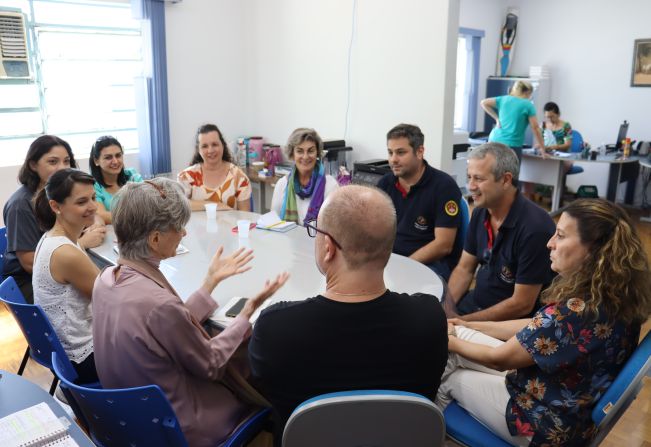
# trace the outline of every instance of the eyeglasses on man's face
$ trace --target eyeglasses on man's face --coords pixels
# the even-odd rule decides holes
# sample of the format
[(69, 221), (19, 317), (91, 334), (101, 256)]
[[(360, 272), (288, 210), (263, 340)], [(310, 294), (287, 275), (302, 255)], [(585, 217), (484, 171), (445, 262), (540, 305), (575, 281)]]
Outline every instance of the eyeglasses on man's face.
[(338, 249), (342, 250), (341, 246), (334, 238), (331, 234), (318, 228), (316, 219), (307, 221), (303, 224), (306, 229), (309, 236), (315, 238), (318, 233), (328, 236), (333, 242)]

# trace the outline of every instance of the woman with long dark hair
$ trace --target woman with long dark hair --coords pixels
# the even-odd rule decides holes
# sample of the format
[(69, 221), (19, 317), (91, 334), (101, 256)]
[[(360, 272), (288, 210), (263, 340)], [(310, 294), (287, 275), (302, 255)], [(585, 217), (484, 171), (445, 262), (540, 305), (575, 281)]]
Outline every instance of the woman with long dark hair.
[(89, 161), (89, 165), (91, 174), (95, 179), (95, 189), (98, 208), (97, 213), (107, 225), (112, 222), (111, 211), (111, 205), (113, 196), (129, 181), (136, 182), (141, 182), (143, 177), (133, 168), (124, 168), (124, 152), (122, 146), (117, 139), (111, 136), (102, 136), (96, 140), (91, 150)]
[(35, 198), (35, 210), (38, 221), (45, 233), (42, 237), (36, 249), (33, 270), (34, 301), (43, 308), (59, 338), (78, 375), (78, 383), (97, 382), (93, 352), (91, 301), (93, 286), (99, 270), (78, 242), (84, 229), (93, 224), (97, 209), (94, 188), (94, 178), (85, 172), (74, 169), (64, 169), (53, 174)]
[(196, 132), (195, 151), (189, 167), (179, 173), (178, 178), (190, 202), (192, 211), (203, 210), (206, 203), (217, 203), (221, 209), (233, 209), (245, 211), (250, 211), (251, 186), (250, 181), (246, 175), (239, 167), (232, 163), (232, 156), (221, 132), (215, 124), (204, 124)]

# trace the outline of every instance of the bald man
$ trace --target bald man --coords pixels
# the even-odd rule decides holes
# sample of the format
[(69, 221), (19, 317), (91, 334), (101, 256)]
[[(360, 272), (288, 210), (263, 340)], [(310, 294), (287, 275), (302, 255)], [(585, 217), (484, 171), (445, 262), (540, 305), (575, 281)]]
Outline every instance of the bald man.
[(256, 323), (249, 347), (249, 354), (254, 378), (263, 393), (273, 405), (275, 421), (275, 439), (279, 444), (286, 421), (295, 407), (307, 399), (323, 393), (360, 389), (388, 389), (408, 391), (434, 397), (447, 359), (447, 328), (444, 312), (436, 297), (424, 294), (407, 295), (388, 290), (384, 282), (384, 270), (390, 257), (396, 232), (396, 213), (390, 198), (378, 189), (351, 184), (333, 192), (323, 203), (316, 222), (307, 231), (315, 240), (315, 262), (326, 279), (326, 289), (320, 295), (301, 301), (279, 303), (264, 310)]

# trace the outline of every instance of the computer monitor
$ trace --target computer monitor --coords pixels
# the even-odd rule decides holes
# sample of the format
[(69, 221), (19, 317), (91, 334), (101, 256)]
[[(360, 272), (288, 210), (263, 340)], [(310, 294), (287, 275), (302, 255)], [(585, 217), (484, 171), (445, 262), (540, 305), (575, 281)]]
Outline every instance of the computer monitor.
[(616, 150), (619, 151), (622, 149), (622, 141), (626, 139), (629, 123), (625, 120), (620, 126), (615, 145)]

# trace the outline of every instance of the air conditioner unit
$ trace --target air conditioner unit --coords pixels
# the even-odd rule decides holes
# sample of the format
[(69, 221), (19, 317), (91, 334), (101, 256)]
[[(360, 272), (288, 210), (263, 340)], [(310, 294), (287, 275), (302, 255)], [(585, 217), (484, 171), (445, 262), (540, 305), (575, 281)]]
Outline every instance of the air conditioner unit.
[(0, 10), (0, 79), (11, 79), (30, 78), (29, 59), (25, 22), (25, 16), (20, 12)]

